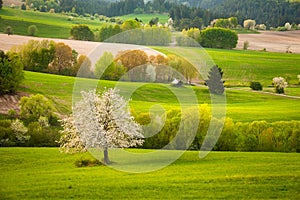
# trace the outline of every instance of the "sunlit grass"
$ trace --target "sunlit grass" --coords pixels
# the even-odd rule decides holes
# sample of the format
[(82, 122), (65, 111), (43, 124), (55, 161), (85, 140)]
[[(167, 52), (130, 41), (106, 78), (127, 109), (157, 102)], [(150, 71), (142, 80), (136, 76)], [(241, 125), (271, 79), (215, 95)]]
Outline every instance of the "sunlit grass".
[[(80, 199), (182, 199), (188, 198), (193, 199), (268, 199), (274, 198), (285, 199), (298, 199), (300, 183), (300, 154), (290, 153), (271, 153), (211, 152), (205, 159), (198, 159), (199, 152), (187, 152), (177, 161), (163, 169), (149, 173), (143, 174), (128, 173), (117, 171), (106, 166), (76, 168), (74, 162), (80, 158), (93, 158), (88, 154), (67, 155), (59, 153), (58, 148), (0, 148), (0, 157), (2, 163), (0, 167), (0, 191), (2, 199), (69, 199), (73, 198)], [(147, 150), (130, 150), (136, 152), (147, 152)]]

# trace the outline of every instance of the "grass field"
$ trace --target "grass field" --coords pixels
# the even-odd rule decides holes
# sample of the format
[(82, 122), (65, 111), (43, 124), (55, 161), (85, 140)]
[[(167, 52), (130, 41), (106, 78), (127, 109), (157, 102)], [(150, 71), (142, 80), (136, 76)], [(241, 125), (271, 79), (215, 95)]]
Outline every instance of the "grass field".
[[(91, 158), (89, 154), (66, 155), (59, 153), (58, 148), (0, 148), (1, 165), (0, 170), (0, 199), (7, 199), (271, 199), (275, 198), (284, 199), (300, 199), (299, 189), (300, 185), (300, 154), (270, 153), (212, 152), (204, 159), (200, 160), (197, 152), (187, 152), (178, 160), (166, 168), (151, 173), (139, 174), (120, 172), (105, 166), (75, 168), (74, 161), (82, 157)], [(133, 150), (137, 152), (144, 152), (147, 150)]]
[[(277, 76), (281, 76), (288, 80), (290, 85), (298, 84), (297, 74), (300, 74), (300, 70), (298, 66), (300, 62), (300, 56), (297, 54), (290, 54), (269, 52), (251, 51), (235, 50), (213, 49), (205, 49), (205, 50), (217, 65), (223, 69), (224, 75), (225, 85), (230, 86), (249, 86), (250, 81), (258, 81), (262, 83), (265, 87), (272, 86), (272, 79)], [(163, 52), (167, 54), (169, 51), (169, 47), (152, 47), (159, 51)], [(192, 51), (198, 52), (201, 56), (202, 49), (196, 48)]]
[[(58, 38), (70, 38), (70, 31), (72, 26), (80, 24), (85, 24), (89, 26), (93, 31), (100, 29), (103, 23), (97, 19), (93, 20), (86, 18), (75, 17), (70, 21), (68, 21), (68, 16), (60, 14), (52, 13), (45, 13), (34, 11), (29, 10), (25, 11), (18, 9), (13, 9), (5, 7), (0, 10), (0, 32), (4, 32), (7, 26), (12, 26), (14, 34), (23, 35), (28, 35), (27, 30), (29, 25), (36, 25), (38, 29), (37, 37)], [(147, 23), (154, 17), (158, 17), (161, 24), (166, 23), (168, 19), (168, 15), (164, 14), (131, 14), (118, 17), (124, 21), (128, 19), (133, 19), (137, 18), (143, 21), (143, 23)]]
[(36, 36), (40, 37), (57, 38), (70, 38), (70, 31), (72, 26), (80, 24), (85, 24), (89, 26), (93, 30), (100, 29), (102, 23), (98, 20), (91, 20), (83, 18), (77, 17), (70, 21), (68, 21), (68, 16), (60, 14), (50, 13), (45, 13), (27, 10), (27, 11), (16, 9), (4, 8), (0, 10), (1, 19), (0, 20), (0, 32), (3, 32), (7, 26), (12, 26), (14, 34), (24, 35), (28, 35), (27, 30), (29, 25), (36, 25), (38, 29), (38, 32)]
[(121, 19), (124, 21), (128, 19), (133, 19), (137, 18), (143, 22), (145, 24), (147, 23), (148, 24), (151, 19), (156, 17), (159, 18), (159, 22), (162, 24), (164, 24), (168, 21), (169, 17), (168, 14), (130, 14), (126, 15), (117, 17)]
[[(253, 92), (244, 88), (230, 88), (226, 90), (227, 102), (227, 116), (231, 118), (235, 121), (245, 121), (264, 120), (269, 121), (292, 120), (296, 120), (300, 119), (300, 113), (298, 109), (300, 106), (300, 100), (272, 94), (266, 94), (257, 92)], [(30, 72), (25, 72), (25, 80), (22, 86), (21, 90), (26, 93), (33, 94), (39, 93), (44, 95), (54, 102), (60, 113), (70, 113), (71, 109), (74, 78), (69, 77)], [(155, 104), (161, 104), (165, 109), (180, 108), (177, 100), (170, 90), (171, 86), (168, 84), (147, 84), (140, 88), (141, 83), (135, 83), (121, 82), (120, 85), (127, 89), (123, 92), (129, 91), (137, 87), (140, 87), (133, 95), (131, 105), (136, 112), (147, 112), (149, 108)], [(206, 87), (199, 87), (195, 86), (191, 88), (196, 92), (199, 104), (210, 103), (210, 96)], [(190, 99), (187, 88), (177, 88), (176, 90), (184, 96), (183, 101), (183, 107), (189, 107), (196, 105), (189, 105)], [(113, 87), (116, 82), (108, 81), (100, 81), (100, 87)], [(299, 94), (300, 88), (291, 88), (294, 94)], [(94, 79), (84, 79), (87, 83), (96, 84)], [(277, 107), (274, 109), (274, 104)]]

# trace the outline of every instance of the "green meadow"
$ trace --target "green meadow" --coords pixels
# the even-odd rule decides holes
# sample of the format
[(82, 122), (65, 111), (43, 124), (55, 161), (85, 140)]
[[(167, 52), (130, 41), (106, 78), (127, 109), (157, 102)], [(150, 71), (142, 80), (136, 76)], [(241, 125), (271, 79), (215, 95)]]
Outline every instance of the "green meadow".
[[(81, 158), (93, 159), (88, 153), (72, 155), (61, 154), (57, 148), (0, 148), (0, 155), (2, 164), (0, 168), (0, 199), (275, 199), (299, 199), (300, 175), (300, 154), (290, 153), (257, 153), (227, 152), (212, 152), (203, 159), (199, 159), (199, 152), (193, 151), (188, 151), (179, 159), (165, 168), (154, 172), (139, 174), (120, 172), (106, 166), (85, 167), (79, 168), (74, 166), (74, 162)], [(133, 150), (138, 153), (144, 153), (148, 150)]]
[[(279, 96), (274, 93), (270, 93), (254, 92), (247, 88), (227, 88), (226, 91), (227, 106), (226, 104), (227, 116), (236, 121), (247, 121), (264, 120), (268, 121), (293, 120), (298, 120), (300, 117), (300, 113), (298, 109), (300, 106), (300, 102), (299, 98), (293, 98), (285, 96)], [(178, 101), (172, 90), (179, 93), (182, 97), (182, 105), (184, 108), (193, 107), (205, 103), (211, 104), (211, 97), (206, 86), (187, 86), (184, 88), (174, 88), (167, 84), (147, 83), (149, 84), (138, 83), (118, 82), (119, 86), (122, 87), (125, 94), (131, 91), (135, 91), (131, 97), (131, 107), (136, 113), (147, 112), (154, 105), (159, 104), (167, 110), (180, 108)], [(44, 95), (52, 101), (58, 110), (59, 113), (64, 114), (71, 112), (73, 88), (75, 79), (74, 77), (70, 77), (47, 74), (31, 72), (26, 71), (24, 81), (21, 90), (26, 93), (33, 94), (39, 93)], [(110, 81), (105, 81), (101, 80), (99, 84), (100, 88), (115, 86), (116, 82)], [(93, 79), (80, 79), (80, 82), (92, 85), (98, 85), (98, 81)], [(193, 90), (198, 100), (198, 104), (191, 104), (191, 94), (189, 89)], [(300, 88), (291, 88), (294, 94), (299, 94)]]
[[(70, 31), (73, 26), (80, 24), (85, 24), (89, 26), (93, 31), (99, 30), (103, 24), (99, 19), (92, 20), (87, 17), (73, 17), (72, 20), (68, 20), (69, 16), (61, 14), (53, 13), (44, 13), (36, 11), (28, 10), (13, 9), (5, 7), (0, 10), (0, 32), (4, 32), (7, 26), (12, 26), (14, 34), (23, 35), (28, 35), (27, 30), (29, 25), (36, 25), (38, 29), (36, 36), (38, 37), (55, 38), (63, 38), (65, 39), (70, 37)], [(124, 21), (128, 19), (133, 19), (137, 18), (143, 21), (143, 23), (148, 23), (153, 17), (158, 17), (161, 24), (166, 23), (168, 19), (168, 15), (164, 14), (131, 14), (118, 17)]]
[(99, 20), (91, 20), (87, 18), (74, 17), (69, 21), (67, 15), (58, 14), (54, 13), (45, 13), (34, 11), (29, 10), (25, 11), (18, 9), (4, 8), (0, 10), (0, 32), (4, 32), (4, 31), (7, 26), (12, 26), (14, 34), (23, 35), (28, 35), (27, 30), (29, 25), (36, 25), (38, 29), (37, 37), (58, 38), (70, 38), (70, 31), (73, 26), (80, 24), (85, 24), (89, 26), (93, 30), (100, 29), (102, 24)]
[(159, 18), (159, 22), (162, 24), (164, 24), (168, 21), (169, 17), (168, 14), (161, 14), (156, 13), (152, 14), (130, 14), (117, 17), (121, 19), (124, 21), (130, 19), (134, 19), (136, 18), (140, 20), (145, 24), (147, 23), (147, 25), (152, 18), (157, 18), (155, 17)]

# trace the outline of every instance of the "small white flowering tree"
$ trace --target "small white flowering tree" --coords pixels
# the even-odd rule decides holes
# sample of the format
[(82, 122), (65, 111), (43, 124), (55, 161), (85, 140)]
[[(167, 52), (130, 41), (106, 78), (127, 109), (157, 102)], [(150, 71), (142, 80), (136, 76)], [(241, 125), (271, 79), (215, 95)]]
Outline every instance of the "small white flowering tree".
[(284, 78), (280, 77), (277, 77), (273, 78), (273, 83), (272, 83), (275, 88), (276, 93), (283, 94), (284, 92), (284, 90), (288, 85)]
[(138, 146), (143, 144), (144, 140), (144, 136), (142, 134), (142, 127), (134, 121), (127, 108), (128, 102), (124, 100), (122, 96), (120, 96), (118, 90), (114, 89), (108, 89), (101, 94), (97, 94), (96, 91), (82, 92), (82, 99), (75, 105), (73, 115), (63, 121), (63, 134), (60, 142), (61, 150), (68, 152), (72, 147), (76, 151), (81, 151), (87, 148), (94, 148), (104, 150), (104, 163), (109, 165), (110, 161), (108, 155), (108, 149), (113, 148), (125, 148)]
[(299, 85), (300, 83), (300, 73), (299, 75), (297, 75)]
[(12, 129), (18, 143), (23, 144), (30, 139), (30, 136), (26, 134), (28, 130), (24, 125), (23, 122), (18, 119), (17, 119), (13, 121), (11, 125), (11, 129)]

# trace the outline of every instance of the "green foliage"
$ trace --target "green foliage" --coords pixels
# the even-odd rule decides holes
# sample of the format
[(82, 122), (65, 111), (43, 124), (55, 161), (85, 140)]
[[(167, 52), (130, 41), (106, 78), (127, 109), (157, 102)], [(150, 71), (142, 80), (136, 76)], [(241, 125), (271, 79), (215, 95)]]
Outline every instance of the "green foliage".
[(94, 35), (93, 33), (87, 25), (79, 25), (77, 26), (73, 26), (70, 33), (72, 35), (73, 39), (77, 40), (92, 41), (94, 40)]
[(126, 20), (122, 25), (121, 28), (123, 31), (127, 31), (133, 29), (141, 28), (141, 23), (133, 19), (128, 19), (130, 20)]
[(11, 146), (15, 145), (15, 138), (13, 136), (13, 131), (11, 127), (11, 120), (0, 120), (0, 146), (2, 147), (7, 146)]
[(76, 64), (78, 53), (69, 46), (63, 43), (57, 43), (55, 46), (55, 52), (53, 60), (49, 65), (48, 68), (48, 72), (56, 74), (65, 75), (70, 75), (74, 74), (74, 64)]
[(24, 78), (23, 70), (23, 66), (18, 55), (14, 53), (8, 53), (6, 54), (2, 51), (0, 51), (0, 95), (2, 94), (13, 93), (17, 91), (19, 87), (19, 86)]
[(236, 32), (228, 29), (220, 28), (208, 28), (201, 32), (201, 37), (200, 44), (205, 47), (214, 48), (231, 49), (236, 47), (238, 39), (238, 36)]
[(37, 41), (39, 40), (29, 40), (27, 43), (14, 48), (13, 47), (11, 51), (15, 52), (20, 55), (21, 60), (23, 64), (25, 70), (41, 72), (47, 72), (48, 70), (48, 66), (53, 60), (55, 55), (55, 51), (56, 43), (52, 41), (46, 40)]
[(0, 0), (0, 10), (2, 8), (3, 4), (3, 0)]
[(261, 83), (259, 82), (250, 82), (250, 88), (253, 90), (263, 90), (263, 87)]
[(5, 33), (9, 35), (13, 35), (13, 28), (11, 26), (7, 26), (5, 29)]
[(247, 50), (249, 47), (249, 42), (248, 41), (244, 41), (243, 46), (243, 50)]
[(121, 32), (122, 32), (122, 31), (120, 26), (116, 24), (117, 25), (110, 25), (102, 26), (100, 30), (100, 31), (95, 34), (95, 40), (101, 42), (102, 42), (115, 35)]
[(30, 25), (28, 28), (28, 35), (31, 36), (35, 36), (37, 34), (38, 30), (36, 25)]
[(36, 122), (41, 118), (39, 117), (44, 117), (48, 119), (50, 123), (54, 123), (54, 122), (56, 118), (55, 113), (54, 115), (55, 110), (51, 102), (42, 95), (40, 94), (35, 94), (37, 95), (32, 95), (29, 97), (22, 97), (20, 100), (20, 116), (24, 119), (29, 122)]
[(60, 136), (60, 134), (58, 128), (52, 127), (47, 127), (42, 124), (38, 122), (32, 122), (28, 124), (28, 133), (30, 137), (29, 142), (28, 140), (27, 146), (34, 147), (57, 147), (58, 145), (57, 141), (59, 140)]
[[(95, 73), (94, 71), (95, 77), (99, 79), (103, 77), (104, 75), (103, 73), (110, 67), (112, 69), (113, 69), (115, 65), (114, 60), (113, 54), (109, 52), (104, 52), (103, 54), (96, 63), (95, 66)], [(107, 73), (105, 77), (108, 78), (108, 74)]]

